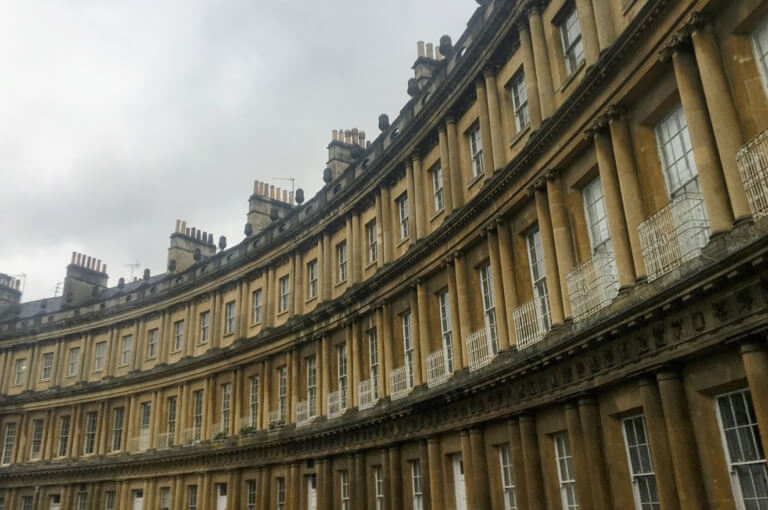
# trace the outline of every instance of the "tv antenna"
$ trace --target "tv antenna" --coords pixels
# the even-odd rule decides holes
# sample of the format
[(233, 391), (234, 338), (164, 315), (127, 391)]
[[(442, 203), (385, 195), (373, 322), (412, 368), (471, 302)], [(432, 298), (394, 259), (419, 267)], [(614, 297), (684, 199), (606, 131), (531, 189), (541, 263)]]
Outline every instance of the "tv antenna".
[(130, 275), (129, 282), (132, 282), (134, 278), (134, 270), (138, 269), (140, 267), (140, 263), (141, 262), (137, 261), (134, 263), (130, 264), (126, 264), (125, 267), (130, 267)]
[(57, 282), (53, 290), (54, 292), (54, 296), (52, 297), (57, 297), (59, 294), (63, 285), (63, 282)]

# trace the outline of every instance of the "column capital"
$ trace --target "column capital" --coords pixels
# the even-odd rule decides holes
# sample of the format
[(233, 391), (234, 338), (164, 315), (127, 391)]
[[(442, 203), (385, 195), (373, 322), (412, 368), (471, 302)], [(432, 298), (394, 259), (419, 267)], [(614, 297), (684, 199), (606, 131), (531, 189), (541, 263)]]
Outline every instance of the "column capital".
[(514, 27), (518, 30), (518, 34), (524, 31), (530, 31), (528, 20), (528, 8), (527, 6), (522, 9), (521, 13), (522, 15), (517, 18), (514, 23)]
[(544, 178), (548, 181), (552, 181), (556, 180), (559, 176), (560, 170), (556, 168), (551, 168), (544, 171)]
[(607, 113), (603, 113), (596, 117), (585, 130), (584, 133), (587, 139), (591, 139), (607, 129), (610, 119)]
[(421, 161), (422, 157), (422, 151), (417, 148), (412, 151), (409, 157), (412, 163), (413, 162), (417, 161)]
[(747, 337), (740, 345), (740, 353), (743, 354), (755, 352), (759, 352), (767, 350), (768, 348), (764, 339), (761, 339), (753, 337)]
[(686, 49), (690, 41), (690, 37), (691, 33), (688, 28), (684, 26), (671, 35), (668, 40), (664, 43), (662, 48), (659, 52), (659, 58), (661, 62), (668, 62), (676, 54)]
[(616, 104), (610, 104), (606, 110), (605, 116), (607, 117), (609, 123), (613, 122), (618, 119), (626, 115), (626, 110), (623, 106)]
[(444, 122), (446, 126), (450, 124), (456, 124), (456, 118), (451, 115), (449, 115), (445, 117), (443, 122)]
[(541, 0), (529, 0), (521, 9), (529, 18), (533, 14), (540, 14), (542, 8), (541, 4)]
[(496, 75), (498, 71), (498, 66), (494, 65), (487, 65), (482, 69), (482, 74), (484, 78), (494, 78)]
[(517, 417), (519, 423), (531, 423), (535, 422), (535, 417), (529, 414), (522, 414)]
[(656, 373), (656, 377), (657, 381), (663, 381), (670, 380), (681, 379), (681, 375), (678, 370), (672, 367), (666, 367), (661, 369)]

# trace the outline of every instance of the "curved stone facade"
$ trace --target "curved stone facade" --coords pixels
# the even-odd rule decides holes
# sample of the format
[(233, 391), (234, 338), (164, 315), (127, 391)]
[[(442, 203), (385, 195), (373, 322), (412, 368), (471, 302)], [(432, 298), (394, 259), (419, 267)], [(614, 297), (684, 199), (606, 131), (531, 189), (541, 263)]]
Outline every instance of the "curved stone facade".
[(180, 223), (171, 238), (168, 272), (108, 289), (106, 267), (90, 257), (73, 255), (62, 297), (21, 304), (17, 284), (0, 274), (0, 509), (95, 509), (467, 509), (756, 508), (767, 503), (765, 451), (768, 441), (768, 357), (765, 337), (768, 296), (768, 137), (768, 3), (764, 1), (572, 0), (531, 1), (491, 0), (481, 3), (458, 42), (420, 51), (405, 108), (369, 145), (358, 130), (333, 134), (325, 188), (305, 203), (257, 184), (250, 199), (245, 239), (232, 248)]

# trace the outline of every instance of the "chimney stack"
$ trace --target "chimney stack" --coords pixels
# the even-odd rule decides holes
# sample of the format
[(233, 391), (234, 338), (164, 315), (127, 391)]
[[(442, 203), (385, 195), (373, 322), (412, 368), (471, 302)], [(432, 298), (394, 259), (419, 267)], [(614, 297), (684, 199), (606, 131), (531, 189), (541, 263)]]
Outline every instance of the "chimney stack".
[(12, 308), (20, 304), (22, 294), (20, 288), (20, 280), (3, 273), (0, 273), (0, 314), (7, 310)]
[(332, 130), (332, 139), (328, 147), (329, 153), (329, 159), (326, 167), (331, 170), (331, 180), (336, 178), (354, 161), (361, 151), (366, 149), (366, 137), (365, 132), (356, 128), (346, 129)]
[(99, 294), (103, 290), (107, 288), (108, 279), (107, 266), (100, 259), (73, 251), (70, 264), (67, 267), (66, 276), (64, 281), (63, 294), (66, 306), (76, 306)]
[(195, 263), (195, 252), (199, 250), (201, 257), (206, 258), (215, 255), (216, 249), (213, 239), (214, 235), (194, 227), (187, 227), (186, 221), (176, 220), (176, 225), (175, 230), (170, 237), (171, 241), (168, 253), (168, 268), (170, 273), (176, 273), (184, 271)]
[[(293, 207), (294, 201), (293, 192), (258, 181), (254, 181), (253, 193), (249, 199), (249, 210), (247, 216), (247, 222), (251, 227), (251, 235), (257, 234), (265, 229), (272, 222), (273, 211), (279, 219), (285, 217)], [(338, 132), (334, 129), (333, 136), (335, 137), (339, 136)]]
[[(417, 41), (417, 58), (413, 66), (414, 74), (419, 91), (432, 79), (434, 71), (444, 56), (439, 44), (427, 43), (426, 44), (422, 41)], [(418, 91), (409, 89), (409, 93)]]

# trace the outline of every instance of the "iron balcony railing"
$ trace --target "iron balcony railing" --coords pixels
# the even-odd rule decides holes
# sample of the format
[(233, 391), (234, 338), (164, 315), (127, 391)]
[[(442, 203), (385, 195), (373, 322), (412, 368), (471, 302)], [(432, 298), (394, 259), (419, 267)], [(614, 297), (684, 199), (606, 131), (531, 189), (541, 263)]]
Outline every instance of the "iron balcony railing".
[(370, 408), (374, 406), (376, 401), (374, 393), (374, 389), (371, 379), (367, 379), (358, 383), (358, 409), (362, 410)]
[(171, 447), (174, 443), (174, 439), (172, 434), (168, 433), (163, 433), (158, 435), (157, 440), (157, 449), (166, 449)]
[(591, 258), (575, 267), (566, 274), (566, 280), (572, 312), (575, 320), (581, 320), (593, 314), (613, 301), (618, 294), (619, 286), (614, 255), (610, 252), (594, 253)]
[(736, 159), (751, 211), (755, 219), (768, 215), (768, 130), (761, 133), (737, 152)]
[(548, 309), (547, 296), (536, 297), (515, 309), (512, 316), (515, 332), (517, 349), (521, 350), (531, 346), (541, 341), (547, 333), (550, 327)]
[(227, 431), (228, 428), (226, 424), (218, 423), (214, 423), (212, 426), (211, 433), (211, 437), (214, 438), (221, 434), (227, 434), (228, 430)]
[(440, 349), (429, 354), (426, 359), (427, 373), (427, 379), (428, 387), (432, 388), (444, 383), (453, 375), (449, 369), (444, 349)]
[(150, 435), (148, 429), (143, 429), (145, 430), (141, 430), (139, 436), (130, 439), (129, 444), (129, 451), (134, 452), (142, 452), (148, 450), (150, 446)]
[(405, 397), (412, 389), (409, 384), (407, 368), (403, 366), (392, 370), (389, 375), (390, 377), (390, 400), (396, 400)]
[(309, 413), (309, 401), (307, 400), (297, 402), (296, 407), (296, 426), (299, 427), (305, 426), (309, 424), (311, 420)]
[(327, 412), (326, 414), (328, 419), (333, 419), (338, 417), (342, 415), (345, 410), (345, 406), (342, 397), (342, 393), (340, 389), (335, 391), (331, 392), (327, 395)]
[(475, 371), (491, 363), (497, 354), (494, 350), (492, 343), (492, 338), (490, 332), (486, 326), (471, 333), (466, 337), (466, 345), (470, 371)]
[(270, 410), (268, 415), (269, 421), (269, 428), (272, 429), (281, 427), (285, 425), (285, 412), (279, 409), (274, 410)]
[(251, 416), (247, 416), (245, 417), (244, 417), (239, 420), (239, 424), (238, 431), (245, 428), (256, 428), (256, 424), (254, 419), (253, 421)]
[(199, 443), (201, 439), (202, 433), (201, 428), (188, 428), (183, 430), (182, 436), (182, 440), (184, 445), (189, 445)]
[(646, 266), (648, 281), (657, 279), (700, 255), (702, 248), (708, 243), (710, 231), (701, 193), (683, 193), (676, 197), (666, 206), (639, 225), (638, 230), (643, 256)]

